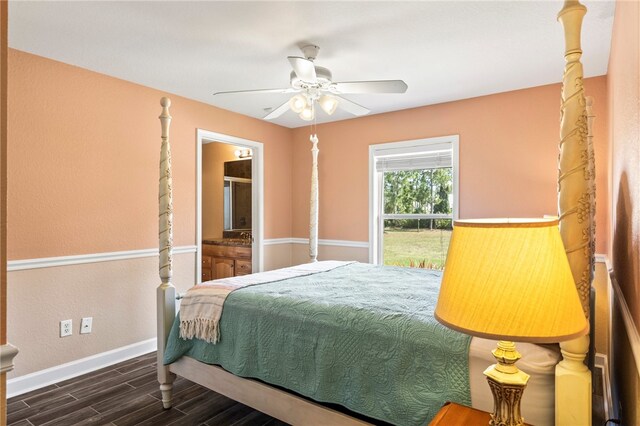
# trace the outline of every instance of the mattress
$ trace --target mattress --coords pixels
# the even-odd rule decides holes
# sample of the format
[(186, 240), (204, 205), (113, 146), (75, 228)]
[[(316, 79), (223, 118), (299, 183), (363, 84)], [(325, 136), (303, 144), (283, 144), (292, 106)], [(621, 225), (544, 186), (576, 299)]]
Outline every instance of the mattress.
[[(353, 264), (320, 274), (243, 288), (230, 294), (226, 301), (220, 323), (222, 339), (216, 346), (196, 339), (187, 341), (178, 338), (178, 323), (174, 323), (164, 362), (169, 363), (185, 354), (202, 362), (219, 365), (236, 375), (255, 378), (291, 390), (320, 402), (336, 403), (373, 418), (400, 425), (422, 425), (428, 423), (443, 402), (449, 400), (491, 411), (492, 397), (482, 371), (493, 362), (491, 351), (496, 344), (483, 339), (472, 339), (440, 325), (433, 317), (441, 276), (439, 272), (416, 269), (384, 267), (365, 264)], [(536, 399), (535, 412), (525, 411), (527, 421), (537, 424), (549, 424), (550, 413), (540, 413), (537, 406), (553, 406), (553, 394), (547, 386), (548, 381), (533, 378), (524, 399)], [(522, 345), (522, 368), (530, 374), (554, 352), (542, 347), (544, 355), (531, 355), (539, 350), (533, 345)], [(553, 384), (553, 367), (549, 375), (540, 374)], [(540, 391), (532, 391), (540, 381)], [(527, 369), (528, 362), (537, 367)]]

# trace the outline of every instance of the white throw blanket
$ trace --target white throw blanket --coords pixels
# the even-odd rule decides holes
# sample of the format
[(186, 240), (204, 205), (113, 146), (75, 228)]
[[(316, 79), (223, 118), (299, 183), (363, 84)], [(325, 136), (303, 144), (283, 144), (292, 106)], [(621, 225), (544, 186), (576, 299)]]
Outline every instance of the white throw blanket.
[(198, 338), (211, 343), (217, 343), (220, 338), (220, 332), (219, 323), (226, 298), (233, 291), (243, 287), (310, 275), (331, 270), (355, 262), (333, 261), (324, 261), (320, 262), (310, 263), (271, 271), (210, 281), (192, 287), (182, 299), (180, 311), (180, 337), (184, 339)]

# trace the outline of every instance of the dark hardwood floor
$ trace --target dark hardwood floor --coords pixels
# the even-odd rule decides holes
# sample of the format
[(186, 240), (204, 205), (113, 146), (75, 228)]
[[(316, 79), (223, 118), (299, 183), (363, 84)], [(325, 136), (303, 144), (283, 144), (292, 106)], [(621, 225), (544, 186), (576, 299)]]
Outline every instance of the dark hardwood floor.
[[(174, 383), (173, 406), (170, 410), (163, 410), (156, 375), (156, 353), (154, 352), (97, 371), (52, 385), (7, 400), (8, 425), (22, 426), (59, 425), (148, 425), (271, 426), (287, 426), (285, 423), (182, 378), (178, 378)], [(603, 400), (601, 393), (601, 382), (597, 382), (593, 416), (594, 425), (600, 425), (604, 423)], [(597, 370), (594, 380), (600, 380), (601, 371)], [(362, 418), (373, 423), (384, 424), (370, 419)]]
[(155, 352), (78, 377), (8, 399), (8, 425), (22, 426), (57, 425), (164, 425), (267, 426), (283, 426), (287, 424), (179, 377), (174, 383), (173, 408), (167, 411), (162, 408), (156, 375), (156, 356)]

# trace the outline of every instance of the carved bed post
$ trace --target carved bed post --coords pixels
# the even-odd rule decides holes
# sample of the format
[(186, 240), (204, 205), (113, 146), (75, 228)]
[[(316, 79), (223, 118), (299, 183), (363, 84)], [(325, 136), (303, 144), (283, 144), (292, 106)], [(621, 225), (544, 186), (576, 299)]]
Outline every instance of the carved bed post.
[(318, 212), (319, 202), (318, 179), (318, 156), (319, 150), (317, 146), (318, 142), (318, 138), (316, 134), (309, 136), (313, 146), (311, 150), (312, 154), (312, 167), (310, 199), (310, 223), (309, 230), (310, 234), (309, 239), (309, 251), (311, 262), (317, 262), (318, 238)]
[(164, 408), (171, 408), (171, 394), (175, 375), (169, 371), (169, 368), (163, 365), (163, 360), (167, 338), (175, 317), (175, 287), (171, 284), (172, 270), (172, 254), (173, 234), (172, 230), (173, 218), (172, 193), (171, 162), (171, 156), (169, 138), (169, 128), (171, 120), (169, 109), (171, 102), (169, 98), (163, 97), (161, 101), (162, 111), (160, 117), (162, 132), (161, 136), (162, 140), (160, 160), (159, 193), (159, 272), (161, 283), (157, 289), (158, 345), (157, 357), (158, 375)]
[(588, 130), (587, 139), (588, 164), (589, 180), (590, 187), (589, 191), (590, 197), (590, 228), (591, 232), (590, 249), (590, 283), (593, 282), (595, 271), (595, 242), (596, 220), (595, 214), (596, 212), (596, 182), (595, 157), (593, 141), (593, 124), (595, 120), (595, 115), (593, 111), (593, 96), (586, 96), (586, 103), (587, 125)]
[[(582, 53), (580, 41), (582, 21), (587, 9), (577, 1), (565, 0), (564, 6), (557, 16), (564, 28), (566, 49), (562, 92), (559, 170), (559, 210), (561, 234), (585, 315), (589, 318), (589, 306), (592, 269), (592, 252), (591, 208), (593, 199), (592, 172), (588, 147), (588, 128), (583, 82), (583, 72), (580, 60)], [(591, 373), (583, 362), (589, 350), (589, 335), (560, 344), (563, 360), (556, 366), (556, 425), (591, 425)]]

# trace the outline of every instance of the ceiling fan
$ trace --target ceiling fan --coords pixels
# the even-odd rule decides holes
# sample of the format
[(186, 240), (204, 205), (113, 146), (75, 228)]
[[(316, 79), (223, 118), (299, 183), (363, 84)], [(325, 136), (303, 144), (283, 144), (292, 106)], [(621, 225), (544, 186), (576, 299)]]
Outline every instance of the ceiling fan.
[(277, 118), (290, 109), (299, 114), (300, 118), (307, 121), (313, 120), (315, 116), (315, 106), (316, 102), (328, 115), (333, 114), (338, 107), (356, 116), (362, 116), (368, 114), (370, 110), (339, 95), (344, 94), (404, 93), (407, 89), (407, 84), (401, 80), (360, 81), (350, 82), (333, 82), (331, 73), (327, 68), (316, 66), (314, 62), (320, 48), (315, 45), (308, 45), (301, 48), (304, 57), (289, 56), (288, 59), (293, 69), (290, 75), (290, 87), (281, 89), (267, 89), (217, 92), (213, 95), (274, 93), (296, 93), (291, 99), (271, 111), (263, 118), (269, 120)]

